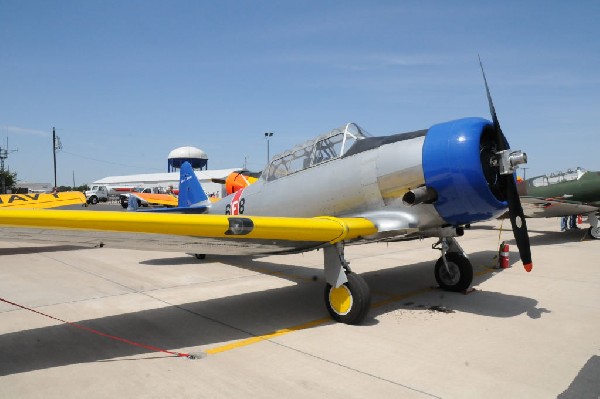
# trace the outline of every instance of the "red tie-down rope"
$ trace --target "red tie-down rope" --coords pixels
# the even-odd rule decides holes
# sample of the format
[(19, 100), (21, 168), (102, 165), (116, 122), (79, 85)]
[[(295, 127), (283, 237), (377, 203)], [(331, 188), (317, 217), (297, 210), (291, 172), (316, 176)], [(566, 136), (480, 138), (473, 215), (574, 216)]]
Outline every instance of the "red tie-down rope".
[(154, 351), (161, 352), (180, 357), (186, 357), (190, 359), (196, 358), (190, 354), (171, 351), (163, 349), (153, 346), (140, 343), (123, 338), (98, 331), (81, 325), (76, 323), (66, 321), (58, 318), (10, 301), (0, 297), (0, 301), (35, 313), (46, 317), (69, 325), (76, 328), (93, 333), (94, 334), (125, 343), (134, 346), (140, 347)]

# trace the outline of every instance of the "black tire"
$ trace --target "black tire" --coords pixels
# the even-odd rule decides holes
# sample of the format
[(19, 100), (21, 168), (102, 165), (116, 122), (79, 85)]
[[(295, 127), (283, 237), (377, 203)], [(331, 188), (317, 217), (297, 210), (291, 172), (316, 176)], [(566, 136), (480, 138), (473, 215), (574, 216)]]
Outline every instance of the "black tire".
[(360, 276), (353, 273), (346, 273), (348, 281), (341, 286), (337, 288), (332, 287), (329, 283), (325, 285), (324, 296), (326, 307), (331, 317), (335, 320), (342, 323), (355, 325), (361, 323), (367, 315), (370, 308), (371, 299), (370, 290), (365, 280)]
[(469, 259), (458, 253), (453, 252), (446, 254), (446, 260), (451, 274), (448, 274), (442, 258), (439, 258), (435, 265), (435, 277), (437, 282), (441, 288), (447, 291), (456, 292), (464, 291), (469, 288), (473, 280), (473, 269)]
[(590, 227), (588, 231), (589, 235), (593, 238), (596, 239), (600, 239), (600, 227), (599, 227), (595, 229), (592, 227)]
[(121, 199), (121, 204), (122, 208), (127, 209), (128, 205), (128, 201), (124, 199)]
[(206, 254), (194, 254), (195, 258), (199, 260), (202, 260), (206, 258)]
[(90, 196), (90, 203), (94, 205), (97, 204), (98, 204), (98, 198), (96, 196), (92, 196), (91, 198)]

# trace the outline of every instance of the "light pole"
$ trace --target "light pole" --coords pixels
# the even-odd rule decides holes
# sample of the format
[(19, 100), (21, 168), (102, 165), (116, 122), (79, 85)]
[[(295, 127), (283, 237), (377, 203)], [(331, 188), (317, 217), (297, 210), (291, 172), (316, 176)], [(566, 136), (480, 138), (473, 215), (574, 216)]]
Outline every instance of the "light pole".
[(267, 165), (269, 164), (270, 158), (269, 140), (273, 135), (273, 132), (265, 132), (264, 134), (267, 141)]
[(53, 149), (54, 169), (54, 186), (55, 190), (58, 187), (57, 184), (56, 160), (56, 151), (62, 149), (62, 145), (60, 139), (56, 134), (55, 132), (55, 128), (53, 126)]

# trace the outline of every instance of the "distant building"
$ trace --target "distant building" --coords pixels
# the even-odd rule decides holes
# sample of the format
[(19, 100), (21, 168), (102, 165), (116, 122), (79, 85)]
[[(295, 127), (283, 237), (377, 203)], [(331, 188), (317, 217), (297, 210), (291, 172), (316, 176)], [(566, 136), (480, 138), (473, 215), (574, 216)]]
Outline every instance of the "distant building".
[(20, 193), (39, 193), (52, 192), (54, 186), (50, 183), (44, 183), (22, 182), (17, 183), (17, 191)]
[(179, 170), (183, 162), (189, 162), (208, 196), (223, 197), (225, 193), (224, 185), (220, 183), (214, 183), (212, 179), (224, 179), (232, 172), (241, 168), (235, 168), (216, 170), (208, 170), (208, 157), (206, 153), (200, 149), (195, 147), (186, 146), (174, 149), (169, 153), (168, 158), (167, 173), (138, 174), (134, 175), (114, 176), (107, 177), (93, 182), (89, 185), (106, 185), (112, 193), (120, 191), (125, 191), (131, 188), (140, 187), (167, 187), (171, 186), (177, 190), (179, 186)]
[[(169, 173), (137, 174), (136, 175), (116, 176), (105, 177), (90, 184), (90, 186), (99, 185), (106, 185), (111, 192), (126, 191), (131, 188), (140, 187), (167, 187), (171, 186), (175, 189), (179, 189), (179, 172), (173, 172)], [(241, 169), (239, 168), (232, 168), (230, 169), (194, 171), (207, 195), (220, 198), (224, 196), (225, 192), (225, 186), (220, 183), (214, 183), (211, 179), (223, 179), (234, 171)]]

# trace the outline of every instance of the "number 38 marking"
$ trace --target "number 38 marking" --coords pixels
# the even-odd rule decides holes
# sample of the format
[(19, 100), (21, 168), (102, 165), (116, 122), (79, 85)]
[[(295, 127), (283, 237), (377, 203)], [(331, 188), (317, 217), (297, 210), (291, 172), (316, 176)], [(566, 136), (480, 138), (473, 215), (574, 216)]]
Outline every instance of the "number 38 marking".
[(242, 198), (238, 201), (234, 199), (231, 203), (231, 204), (226, 205), (225, 212), (226, 215), (233, 215), (244, 214), (245, 200), (246, 199)]

